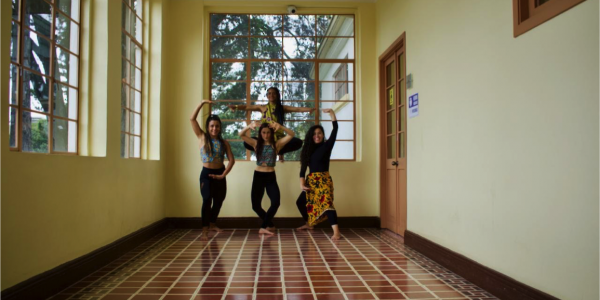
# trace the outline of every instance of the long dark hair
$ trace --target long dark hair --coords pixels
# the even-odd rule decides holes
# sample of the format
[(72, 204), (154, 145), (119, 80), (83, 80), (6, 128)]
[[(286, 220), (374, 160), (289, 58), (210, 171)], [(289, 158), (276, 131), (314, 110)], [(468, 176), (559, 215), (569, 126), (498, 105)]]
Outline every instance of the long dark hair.
[(216, 121), (220, 124), (220, 129), (219, 133), (217, 137), (221, 144), (221, 150), (219, 154), (222, 154), (224, 151), (225, 143), (222, 137), (222, 129), (223, 131), (221, 119), (216, 115), (211, 114), (207, 119), (205, 125), (206, 123), (204, 134), (205, 140), (204, 149), (206, 154), (208, 155), (212, 155), (212, 150), (214, 146), (212, 139), (209, 133), (209, 123), (212, 121)]
[(263, 128), (268, 128), (271, 132), (271, 137), (269, 142), (275, 150), (274, 131), (272, 128), (270, 128), (268, 123), (262, 123), (259, 129), (257, 141), (256, 152), (257, 160), (261, 160), (262, 159), (263, 149), (265, 142), (265, 141), (262, 137), (261, 133)]
[[(301, 153), (300, 161), (302, 166), (308, 165), (311, 156), (317, 146), (313, 139), (314, 134), (316, 129), (320, 129), (323, 133), (325, 132), (323, 127), (320, 125), (315, 125), (311, 127), (310, 127), (307, 133), (306, 134)], [(325, 140), (324, 138), (323, 143)]]
[(283, 106), (281, 102), (281, 94), (279, 89), (275, 87), (270, 87), (267, 91), (271, 90), (275, 90), (277, 92), (276, 96), (276, 103), (275, 101), (276, 106), (275, 110), (275, 114), (277, 118), (277, 122), (280, 124), (284, 124), (285, 122), (285, 116)]

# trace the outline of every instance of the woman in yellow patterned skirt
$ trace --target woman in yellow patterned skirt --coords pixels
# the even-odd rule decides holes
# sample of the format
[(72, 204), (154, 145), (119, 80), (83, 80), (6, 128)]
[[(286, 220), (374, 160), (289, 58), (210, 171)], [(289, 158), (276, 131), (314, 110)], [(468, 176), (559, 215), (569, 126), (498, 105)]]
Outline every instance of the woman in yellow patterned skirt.
[[(337, 241), (341, 237), (337, 223), (337, 214), (333, 202), (334, 196), (333, 182), (329, 173), (330, 156), (336, 139), (338, 128), (338, 123), (333, 109), (323, 109), (323, 113), (329, 113), (332, 121), (333, 129), (328, 140), (325, 141), (323, 126), (318, 125), (312, 126), (307, 133), (305, 139), (301, 155), (301, 160), (300, 183), (303, 191), (300, 195), (296, 203), (301, 214), (306, 222), (306, 224), (298, 228), (299, 230), (308, 229), (312, 229), (314, 225), (328, 219), (331, 226), (334, 232), (332, 239)], [(305, 179), (306, 167), (311, 168), (309, 173)]]

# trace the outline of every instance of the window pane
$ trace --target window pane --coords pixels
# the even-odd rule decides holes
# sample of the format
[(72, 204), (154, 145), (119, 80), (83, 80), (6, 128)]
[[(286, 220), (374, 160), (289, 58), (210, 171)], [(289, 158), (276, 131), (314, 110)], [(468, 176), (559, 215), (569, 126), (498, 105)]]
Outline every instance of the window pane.
[(387, 136), (387, 157), (388, 159), (392, 159), (396, 158), (396, 142), (394, 139), (395, 136), (393, 135), (391, 136)]
[(55, 83), (53, 88), (54, 100), (54, 115), (62, 117), (76, 120), (78, 115), (78, 99), (77, 90), (66, 86)]
[(79, 22), (79, 13), (80, 9), (79, 5), (80, 0), (56, 0), (58, 9), (70, 16), (73, 19), (78, 22)]
[(76, 54), (80, 53), (79, 52), (79, 26), (66, 17), (61, 13), (57, 13), (56, 21), (55, 26), (55, 40), (56, 44), (61, 46)]
[(332, 108), (334, 110), (337, 120), (350, 120), (350, 121), (354, 119), (354, 102), (320, 102), (320, 107), (321, 111), (320, 112), (321, 120), (331, 120), (331, 119), (328, 113), (322, 113), (322, 109), (328, 108)]
[(386, 105), (387, 103), (386, 110), (394, 109), (392, 108), (396, 107), (394, 105), (395, 102), (394, 93), (395, 88), (393, 87), (392, 87), (387, 90), (387, 98)]
[(245, 148), (242, 141), (229, 141), (230, 146), (232, 151), (232, 153), (235, 159), (245, 160), (247, 157)]
[(252, 82), (251, 85), (251, 100), (268, 100), (267, 96), (266, 96), (268, 88), (274, 87), (280, 90), (281, 92), (281, 82)]
[(129, 64), (129, 73), (130, 77), (129, 82), (132, 87), (136, 87), (136, 71), (135, 67), (131, 64)]
[[(319, 79), (323, 81), (332, 81), (343, 80), (354, 81), (354, 64), (352, 63), (342, 62), (340, 63), (319, 63)], [(346, 79), (340, 79), (344, 77)]]
[(56, 80), (67, 83), (73, 86), (78, 87), (78, 67), (79, 65), (77, 56), (71, 54), (67, 52), (62, 49), (57, 47), (55, 48), (56, 52), (54, 63), (55, 71), (54, 75)]
[(284, 15), (284, 36), (315, 36), (315, 15)]
[(214, 35), (225, 35), (244, 36), (248, 36), (248, 31), (249, 19), (248, 15), (217, 14), (212, 14), (211, 17), (210, 32), (211, 36)]
[(122, 108), (121, 111), (122, 111), (121, 118), (121, 131), (125, 132), (129, 132), (129, 111), (124, 108)]
[(50, 71), (50, 52), (51, 50), (49, 41), (28, 30), (25, 30), (23, 61), (25, 66), (30, 68), (45, 75), (49, 75)]
[(130, 113), (130, 120), (131, 124), (130, 127), (131, 131), (130, 131), (132, 134), (139, 135), (141, 134), (141, 115), (137, 113), (131, 112)]
[(48, 120), (47, 116), (33, 112), (24, 111), (22, 117), (22, 151), (27, 152), (48, 153)]
[(284, 63), (284, 76), (285, 76), (284, 80), (289, 81), (313, 81), (315, 78), (315, 64), (312, 62), (305, 62), (295, 61), (289, 62), (290, 61)]
[(282, 36), (282, 15), (251, 15), (251, 24), (250, 28), (252, 36)]
[[(285, 116), (286, 120), (313, 120), (315, 119), (315, 115), (314, 111), (312, 112), (289, 112), (285, 113)], [(313, 101), (285, 101), (281, 104), (288, 106), (294, 107), (311, 108), (315, 109), (315, 102)]]
[(134, 0), (133, 2), (133, 6), (136, 13), (139, 17), (143, 17), (143, 2), (140, 0)]
[(121, 94), (121, 106), (126, 108), (129, 101), (129, 95), (128, 90), (129, 92), (129, 87), (124, 83), (122, 83)]
[(11, 40), (10, 49), (11, 61), (18, 62), (18, 56), (19, 38), (20, 28), (18, 24), (14, 22), (12, 22), (11, 33)]
[(354, 36), (354, 16), (348, 15), (317, 15), (317, 35), (322, 36)]
[(141, 156), (141, 138), (136, 136), (132, 136), (133, 142), (133, 157), (138, 158), (142, 157)]
[(339, 93), (338, 88), (340, 86), (336, 86), (337, 82), (327, 82), (323, 83), (320, 83), (319, 88), (320, 100), (347, 100), (351, 101), (354, 100), (354, 83), (347, 83), (347, 93)]
[(223, 120), (245, 120), (246, 118), (247, 112), (242, 110), (235, 110), (229, 109), (228, 105), (246, 105), (246, 103), (239, 101), (235, 102), (231, 101), (215, 101), (215, 103), (211, 105), (211, 110), (212, 114), (216, 114)]
[(285, 82), (284, 86), (282, 98), (284, 100), (315, 100), (315, 82)]
[(213, 82), (211, 91), (212, 95), (212, 100), (246, 100), (246, 86), (247, 86), (246, 82)]
[(246, 38), (215, 37), (212, 37), (210, 43), (210, 48), (211, 58), (231, 58), (242, 59), (248, 57), (248, 39)]
[(285, 59), (313, 59), (315, 56), (315, 39), (311, 37), (304, 37), (300, 38), (284, 38), (284, 43)]
[(212, 62), (212, 80), (246, 80), (246, 65), (244, 62), (226, 63), (216, 62)]
[(133, 29), (134, 34), (132, 34), (139, 43), (142, 43), (143, 39), (143, 27), (141, 18), (135, 17), (133, 24), (132, 24), (134, 28)]
[(131, 35), (131, 30), (130, 26), (131, 22), (131, 11), (128, 6), (124, 3), (122, 3), (122, 28), (126, 30), (126, 32), (130, 33)]
[[(353, 140), (354, 138), (354, 122), (340, 121), (338, 123), (338, 129), (337, 140)], [(321, 122), (321, 124), (325, 130), (326, 134), (330, 134), (333, 128), (333, 123), (331, 122)]]
[(282, 81), (282, 62), (251, 62), (251, 81)]
[(128, 154), (130, 158), (136, 158), (135, 153), (135, 147), (134, 136), (130, 135), (129, 136), (129, 144), (128, 146), (129, 152)]
[(33, 110), (48, 113), (49, 85), (49, 78), (37, 75), (24, 70), (23, 73), (23, 104), (22, 102), (23, 107)]
[(136, 50), (135, 51), (135, 65), (136, 67), (141, 69), (142, 67), (142, 51), (138, 46), (134, 44), (132, 49)]
[(16, 65), (10, 64), (10, 72), (9, 93), (9, 104), (17, 105), (18, 97), (18, 85), (19, 73), (19, 69)]
[(251, 50), (252, 58), (267, 59), (277, 59), (281, 58), (282, 52), (282, 38), (276, 37), (271, 37), (267, 38), (251, 38)]
[(17, 130), (16, 132), (17, 124), (17, 115), (18, 111), (17, 109), (13, 107), (9, 107), (9, 147), (13, 148), (17, 146)]
[(322, 38), (317, 38), (317, 44), (318, 58), (325, 59), (354, 59), (354, 38), (339, 38), (326, 37)]
[(122, 50), (122, 57), (127, 58), (129, 57), (130, 50), (131, 44), (130, 38), (125, 34), (122, 34), (121, 44)]
[(142, 86), (142, 77), (141, 70), (136, 68), (134, 68), (135, 74), (135, 89), (140, 90), (141, 92)]
[(77, 125), (75, 122), (59, 119), (53, 119), (53, 151), (62, 152), (68, 152), (72, 153), (76, 152), (77, 138)]
[(51, 33), (52, 17), (52, 6), (46, 2), (42, 0), (27, 0), (25, 7), (25, 15), (24, 24), (34, 30), (47, 37), (50, 37)]
[(222, 124), (222, 137), (225, 139), (240, 139), (239, 135), (238, 135), (241, 130), (246, 126), (246, 122), (244, 121), (223, 121)]
[(12, 18), (16, 20), (19, 20), (19, 8), (20, 0), (12, 0)]
[(400, 156), (398, 156), (402, 158), (405, 157), (404, 133), (401, 133), (397, 136), (399, 136), (398, 141), (399, 139), (399, 143), (398, 147), (400, 152)]
[(141, 113), (141, 93), (137, 91), (133, 91), (134, 95), (134, 96), (130, 105), (131, 109), (136, 112)]
[(336, 142), (332, 151), (331, 158), (332, 159), (354, 159), (354, 142), (348, 141), (336, 141)]
[(121, 156), (122, 158), (126, 158), (128, 157), (127, 153), (128, 154), (127, 144), (128, 140), (127, 136), (125, 133), (121, 133)]
[(406, 116), (405, 113), (405, 106), (402, 106), (400, 109), (400, 115), (399, 122), (398, 127), (399, 125), (399, 131), (403, 131), (405, 130), (404, 125), (405, 120)]
[[(295, 132), (295, 136), (302, 140), (304, 140), (309, 129), (311, 127), (315, 125), (315, 121), (300, 121), (294, 122), (290, 121), (285, 124), (288, 128)], [(302, 151), (297, 151), (300, 152)]]
[(387, 128), (386, 133), (389, 134), (395, 133), (396, 114), (396, 112), (397, 111), (393, 110), (389, 112), (387, 112), (386, 117)]

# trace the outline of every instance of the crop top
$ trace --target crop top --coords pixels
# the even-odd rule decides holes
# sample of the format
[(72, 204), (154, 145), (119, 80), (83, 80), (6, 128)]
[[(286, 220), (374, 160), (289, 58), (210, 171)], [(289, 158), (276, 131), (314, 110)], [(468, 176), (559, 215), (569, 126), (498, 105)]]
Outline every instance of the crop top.
[(275, 167), (276, 163), (276, 155), (274, 147), (270, 145), (263, 145), (262, 150), (262, 154), (260, 158), (261, 159), (257, 159), (257, 165), (260, 166), (264, 166), (262, 165), (269, 167)]
[(223, 147), (221, 143), (218, 139), (212, 139), (212, 153), (206, 153), (205, 150), (205, 146), (200, 149), (201, 158), (203, 163), (210, 163), (214, 161), (215, 159), (219, 159), (224, 162), (224, 154)]

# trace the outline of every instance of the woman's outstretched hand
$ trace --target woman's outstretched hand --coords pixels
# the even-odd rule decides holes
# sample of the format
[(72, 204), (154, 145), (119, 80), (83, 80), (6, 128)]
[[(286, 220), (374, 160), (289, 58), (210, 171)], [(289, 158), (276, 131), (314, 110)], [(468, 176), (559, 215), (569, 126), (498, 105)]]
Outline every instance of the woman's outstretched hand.
[(225, 179), (226, 176), (222, 174), (220, 175), (213, 174), (209, 174), (209, 177), (213, 179), (220, 180)]

